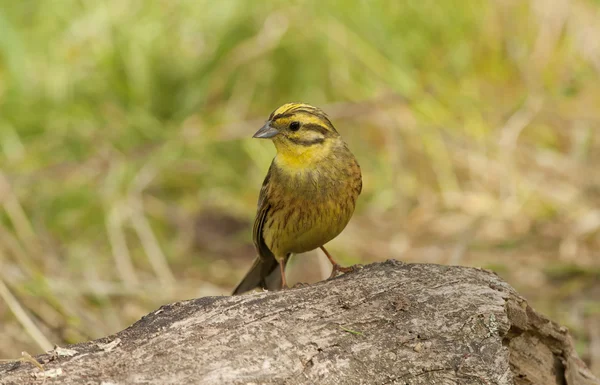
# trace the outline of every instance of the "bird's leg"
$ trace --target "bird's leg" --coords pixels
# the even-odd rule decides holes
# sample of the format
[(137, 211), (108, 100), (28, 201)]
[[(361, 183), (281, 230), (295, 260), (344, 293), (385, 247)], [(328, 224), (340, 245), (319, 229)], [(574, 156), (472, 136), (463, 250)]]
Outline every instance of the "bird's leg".
[(287, 259), (288, 258), (283, 258), (279, 260), (279, 261), (281, 276), (281, 290), (287, 289), (288, 288), (286, 280), (285, 271), (285, 267)]
[(343, 267), (338, 264), (324, 247), (325, 246), (320, 247), (327, 257), (333, 266), (332, 272), (329, 278), (330, 279), (336, 277), (338, 272), (341, 272), (346, 273), (351, 272), (355, 270), (353, 266), (349, 267)]

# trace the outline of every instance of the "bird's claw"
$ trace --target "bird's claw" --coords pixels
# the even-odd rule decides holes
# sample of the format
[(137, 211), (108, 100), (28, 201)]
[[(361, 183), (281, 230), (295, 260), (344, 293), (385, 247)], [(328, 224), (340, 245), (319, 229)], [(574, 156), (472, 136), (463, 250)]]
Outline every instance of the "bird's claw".
[(363, 268), (363, 265), (358, 264), (347, 267), (343, 267), (338, 264), (334, 264), (333, 267), (332, 272), (329, 278), (327, 279), (330, 279), (335, 278), (338, 274), (339, 272), (344, 273), (349, 273), (357, 271)]

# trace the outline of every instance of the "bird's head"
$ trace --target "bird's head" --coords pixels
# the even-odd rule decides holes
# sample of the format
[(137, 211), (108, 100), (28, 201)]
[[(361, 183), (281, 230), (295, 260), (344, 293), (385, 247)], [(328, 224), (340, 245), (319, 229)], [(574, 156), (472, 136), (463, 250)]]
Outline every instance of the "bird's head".
[(289, 103), (283, 105), (272, 112), (264, 126), (255, 133), (253, 137), (258, 138), (271, 139), (276, 147), (279, 159), (288, 163), (304, 163), (319, 160), (326, 156), (330, 152), (332, 145), (342, 141), (340, 136), (327, 116), (321, 109), (302, 103)]

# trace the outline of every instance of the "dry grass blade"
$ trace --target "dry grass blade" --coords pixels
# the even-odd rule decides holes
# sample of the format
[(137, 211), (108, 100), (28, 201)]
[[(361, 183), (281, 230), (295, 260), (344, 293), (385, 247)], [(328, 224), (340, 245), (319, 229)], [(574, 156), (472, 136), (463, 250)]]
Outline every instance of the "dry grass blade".
[(175, 278), (168, 264), (167, 259), (161, 249), (158, 241), (144, 213), (140, 199), (130, 198), (132, 212), (130, 218), (132, 225), (140, 240), (142, 246), (154, 271), (160, 282), (162, 287), (167, 290), (171, 290), (175, 282)]
[(139, 284), (139, 280), (135, 271), (129, 251), (126, 240), (123, 227), (124, 217), (128, 209), (124, 204), (116, 203), (109, 211), (106, 216), (106, 229), (117, 271), (124, 285), (127, 289), (131, 289)]
[(8, 180), (4, 174), (0, 170), (0, 202), (3, 206), (15, 229), (16, 234), (22, 243), (26, 247), (31, 250), (32, 247), (35, 247), (37, 240), (35, 233), (26, 213), (12, 189)]
[(4, 301), (15, 317), (23, 327), (23, 328), (43, 351), (52, 349), (52, 344), (37, 326), (20, 304), (16, 297), (14, 297), (0, 276), (0, 296)]

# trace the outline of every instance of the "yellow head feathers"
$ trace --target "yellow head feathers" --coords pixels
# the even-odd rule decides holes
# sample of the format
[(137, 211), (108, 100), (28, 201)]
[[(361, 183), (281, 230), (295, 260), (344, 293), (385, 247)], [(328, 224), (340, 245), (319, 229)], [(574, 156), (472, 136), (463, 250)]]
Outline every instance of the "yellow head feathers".
[(304, 103), (287, 103), (273, 111), (265, 124), (253, 137), (258, 138), (272, 139), (278, 152), (277, 161), (289, 164), (295, 168), (302, 167), (328, 157), (333, 145), (342, 143), (340, 136), (327, 116), (321, 109)]
[(253, 136), (256, 138), (272, 138), (277, 141), (286, 139), (301, 145), (317, 144), (324, 141), (326, 138), (340, 136), (325, 113), (319, 108), (303, 103), (287, 103), (273, 111), (265, 125)]
[(288, 124), (294, 121), (298, 121), (302, 124), (306, 125), (311, 124), (319, 125), (323, 126), (329, 130), (337, 133), (334, 127), (324, 111), (316, 107), (303, 103), (287, 103), (273, 111), (269, 117), (269, 121), (283, 125)]

